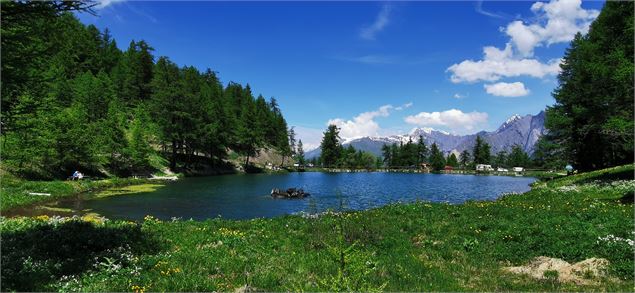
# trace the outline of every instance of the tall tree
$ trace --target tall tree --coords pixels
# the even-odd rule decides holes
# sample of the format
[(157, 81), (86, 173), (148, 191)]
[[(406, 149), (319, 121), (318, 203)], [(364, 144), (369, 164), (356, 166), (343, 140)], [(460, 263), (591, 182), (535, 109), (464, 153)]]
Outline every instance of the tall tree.
[(469, 167), (467, 166), (470, 166), (471, 162), (471, 156), (468, 150), (464, 150), (460, 155), (460, 159), (459, 157), (461, 167), (465, 169)]
[(459, 165), (458, 159), (454, 153), (452, 153), (448, 156), (447, 160), (446, 165), (454, 167), (458, 167)]
[(382, 161), (385, 166), (391, 167), (392, 165), (392, 153), (391, 148), (389, 145), (385, 144), (384, 143), (381, 150), (382, 152)]
[(179, 91), (176, 86), (180, 81), (179, 67), (166, 57), (160, 57), (155, 66), (154, 75), (152, 83), (153, 89), (153, 98), (152, 100), (154, 119), (157, 123), (161, 131), (161, 138), (165, 144), (168, 144), (171, 151), (170, 162), (170, 169), (176, 170), (178, 152), (181, 141), (181, 133), (183, 132), (181, 128), (181, 117), (184, 115), (182, 110), (183, 106)]
[(443, 154), (435, 142), (431, 145), (430, 152), (430, 162), (433, 169), (437, 171), (443, 170), (445, 166), (446, 162)]
[(495, 156), (493, 160), (495, 162), (493, 162), (496, 167), (503, 167), (508, 166), (509, 163), (508, 156), (507, 152), (504, 150), (500, 150)]
[(303, 148), (303, 144), (301, 138), (298, 142), (297, 147), (296, 156), (296, 160), (302, 167), (306, 163), (305, 154)]
[(473, 160), (475, 164), (490, 164), (491, 160), (491, 153), (490, 149), (491, 149), (490, 145), (481, 138), (478, 134), (475, 141), (475, 143), (472, 154), (473, 154)]
[(418, 154), (418, 162), (419, 164), (425, 162), (426, 162), (428, 155), (429, 151), (425, 143), (423, 136), (419, 136), (418, 142), (418, 146), (417, 150)]
[(321, 152), (320, 158), (323, 166), (328, 167), (335, 166), (342, 153), (342, 147), (340, 142), (339, 131), (336, 125), (331, 124), (324, 133), (322, 141), (320, 146), (322, 151)]
[(527, 167), (530, 163), (530, 159), (527, 153), (523, 150), (521, 146), (517, 144), (515, 144), (512, 148), (508, 157), (507, 158), (507, 164), (512, 167)]
[(577, 34), (567, 50), (561, 64), (561, 71), (558, 76), (559, 84), (553, 93), (556, 103), (547, 109), (546, 124), (553, 144), (562, 147), (567, 159), (579, 169), (588, 170), (633, 162), (634, 123), (633, 118), (634, 101), (633, 90), (634, 78), (634, 48), (633, 1), (607, 1), (599, 16), (592, 24), (587, 35)]
[(281, 166), (284, 165), (285, 157), (290, 157), (294, 155), (296, 150), (295, 151), (296, 146), (295, 131), (293, 127), (290, 127), (287, 131), (287, 135), (286, 143), (282, 143), (281, 148), (280, 146), (279, 150), (282, 156)]

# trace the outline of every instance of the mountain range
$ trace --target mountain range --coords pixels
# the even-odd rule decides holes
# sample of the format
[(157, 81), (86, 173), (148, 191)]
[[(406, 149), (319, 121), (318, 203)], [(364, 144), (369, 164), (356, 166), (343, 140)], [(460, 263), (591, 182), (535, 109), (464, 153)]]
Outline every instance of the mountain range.
[[(544, 122), (546, 114), (542, 111), (536, 115), (513, 115), (496, 130), (491, 132), (483, 131), (474, 134), (466, 135), (457, 135), (442, 131), (426, 128), (415, 128), (409, 134), (401, 135), (395, 135), (383, 137), (362, 137), (349, 140), (343, 142), (344, 146), (352, 145), (355, 149), (370, 152), (377, 156), (381, 156), (381, 149), (384, 144), (405, 143), (411, 140), (416, 143), (421, 135), (424, 139), (425, 143), (429, 146), (435, 142), (445, 154), (454, 153), (458, 156), (459, 153), (466, 149), (471, 152), (475, 142), (476, 136), (479, 135), (491, 146), (492, 155), (502, 150), (509, 151), (513, 145), (518, 144), (529, 154), (533, 153), (535, 145), (538, 140), (545, 132)], [(319, 156), (321, 152), (320, 147), (306, 153), (305, 157), (309, 159)]]

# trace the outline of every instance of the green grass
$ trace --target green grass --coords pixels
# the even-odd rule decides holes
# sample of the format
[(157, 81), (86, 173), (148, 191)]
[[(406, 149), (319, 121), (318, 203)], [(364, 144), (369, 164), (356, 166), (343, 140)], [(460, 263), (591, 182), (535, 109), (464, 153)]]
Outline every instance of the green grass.
[[(85, 192), (91, 192), (116, 187), (148, 183), (148, 180), (140, 179), (135, 179), (115, 178), (102, 180), (58, 181), (28, 181), (17, 178), (8, 173), (3, 173), (0, 184), (0, 210), (5, 211), (15, 207), (22, 206), (44, 202)], [(31, 195), (30, 192), (35, 193), (47, 193), (51, 196), (43, 195)]]
[[(3, 290), (36, 291), (230, 291), (246, 285), (268, 291), (627, 291), (633, 291), (634, 268), (633, 249), (625, 240), (635, 240), (632, 198), (635, 187), (631, 165), (537, 183), (529, 193), (507, 195), (494, 202), (469, 202), (459, 205), (428, 203), (398, 204), (361, 212), (328, 213), (315, 217), (294, 216), (238, 221), (215, 219), (204, 221), (160, 221), (151, 217), (140, 223), (117, 221), (84, 221), (44, 217), (34, 218), (5, 219), (0, 222)], [(504, 272), (502, 267), (524, 265), (537, 256), (557, 257), (572, 263), (593, 257), (607, 258), (610, 262), (606, 276), (589, 285), (559, 282), (555, 273), (549, 272), (543, 281)], [(620, 238), (616, 241), (600, 240), (609, 235)]]

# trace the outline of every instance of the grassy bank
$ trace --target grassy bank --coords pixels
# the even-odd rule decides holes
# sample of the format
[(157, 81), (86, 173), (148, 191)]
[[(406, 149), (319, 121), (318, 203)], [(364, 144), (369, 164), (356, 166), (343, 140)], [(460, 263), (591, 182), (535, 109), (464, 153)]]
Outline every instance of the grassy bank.
[[(99, 180), (63, 181), (58, 180), (54, 181), (31, 181), (25, 180), (15, 177), (5, 172), (2, 176), (0, 187), (0, 210), (5, 211), (15, 207), (29, 205), (61, 198), (74, 195), (79, 193), (103, 190), (109, 188), (148, 183), (149, 180), (142, 179), (118, 178)], [(28, 193), (40, 193), (35, 195)]]
[[(330, 213), (239, 221), (216, 219), (204, 221), (160, 221), (149, 216), (141, 223), (117, 221), (92, 222), (46, 217), (1, 220), (2, 244), (2, 290), (39, 291), (43, 290), (124, 291), (229, 291), (246, 286), (268, 291), (495, 291), (503, 290), (542, 291), (633, 291), (634, 265), (632, 243), (635, 239), (632, 200), (634, 189), (633, 166), (630, 165), (538, 183), (529, 193), (507, 195), (494, 202), (470, 202), (459, 205), (420, 203), (393, 205), (361, 212)], [(547, 272), (541, 280), (506, 272), (503, 267), (525, 265), (537, 256), (556, 257), (572, 263), (594, 257), (607, 259), (609, 263), (604, 276), (583, 275), (585, 282), (563, 282), (556, 272)]]

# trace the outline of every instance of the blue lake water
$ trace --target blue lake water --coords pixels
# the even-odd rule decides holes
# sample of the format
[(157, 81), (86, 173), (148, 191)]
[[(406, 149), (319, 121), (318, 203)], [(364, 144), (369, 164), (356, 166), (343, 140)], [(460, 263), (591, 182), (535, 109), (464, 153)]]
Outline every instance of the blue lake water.
[[(420, 200), (435, 202), (461, 203), (468, 200), (494, 200), (504, 193), (514, 192), (521, 193), (530, 190), (529, 185), (536, 179), (525, 177), (424, 174), (400, 173), (336, 173), (304, 172), (306, 173), (232, 175), (207, 177), (185, 178), (152, 192), (86, 200), (79, 202), (61, 202), (60, 206), (73, 205), (74, 208), (88, 209), (111, 219), (125, 219), (138, 220), (149, 214), (161, 219), (169, 219), (173, 217), (198, 220), (217, 217), (233, 219), (247, 219), (261, 217), (270, 217), (301, 212), (313, 213), (338, 208), (343, 201), (344, 208), (358, 210), (376, 207), (395, 202), (409, 202)], [(301, 188), (312, 195), (302, 199), (274, 199), (269, 195), (272, 188), (286, 189), (290, 187)]]

